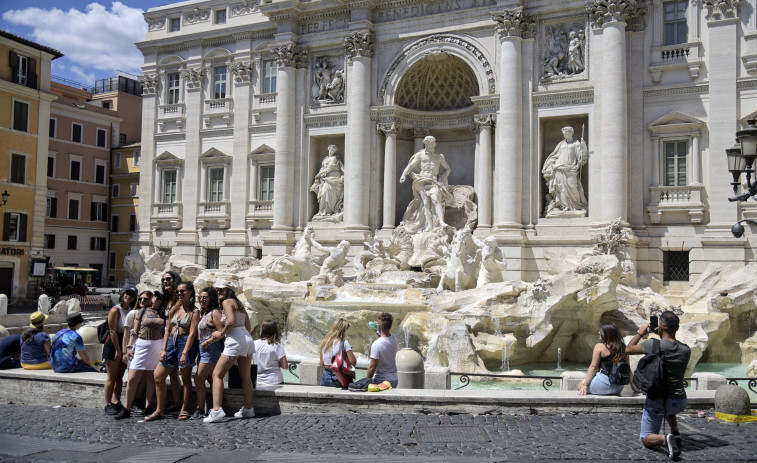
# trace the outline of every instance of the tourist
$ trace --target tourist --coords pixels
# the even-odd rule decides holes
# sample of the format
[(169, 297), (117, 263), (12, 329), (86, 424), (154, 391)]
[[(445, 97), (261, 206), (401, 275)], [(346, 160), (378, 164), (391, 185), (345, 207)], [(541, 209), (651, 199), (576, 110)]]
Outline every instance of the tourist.
[(260, 331), (260, 339), (254, 342), (255, 348), (254, 359), (257, 366), (257, 386), (266, 386), (283, 384), (284, 378), (281, 369), (288, 369), (288, 364), (285, 351), (280, 342), (280, 333), (277, 324), (274, 320), (266, 320), (262, 325)]
[(344, 342), (344, 350), (351, 365), (356, 365), (356, 359), (349, 341), (346, 340), (346, 333), (351, 324), (344, 318), (339, 318), (331, 327), (325, 338), (319, 343), (320, 359), (320, 363), (324, 368), (321, 379), (320, 384), (322, 386), (341, 387), (336, 376), (331, 370), (331, 365), (336, 355), (340, 353), (342, 346), (342, 342)]
[[(178, 293), (177, 291), (178, 285), (182, 283), (182, 280), (178, 273), (171, 271), (167, 271), (162, 275), (161, 280), (162, 289), (170, 294), (170, 298), (169, 303), (165, 310), (167, 311), (177, 303), (178, 299)], [(177, 410), (181, 399), (181, 390), (178, 370), (173, 369), (169, 374), (173, 403), (174, 405), (167, 410), (169, 412), (173, 412)], [(165, 317), (169, 316), (166, 312)]]
[(186, 420), (190, 418), (190, 414), (187, 409), (191, 400), (192, 386), (191, 372), (196, 362), (198, 349), (197, 342), (197, 328), (200, 317), (200, 311), (195, 308), (195, 291), (192, 282), (183, 282), (177, 286), (178, 302), (171, 308), (167, 318), (167, 323), (163, 341), (163, 346), (160, 356), (160, 363), (156, 369), (154, 375), (156, 384), (157, 410), (145, 420), (150, 421), (163, 418), (166, 410), (166, 379), (172, 370), (178, 369), (181, 376), (183, 388), (183, 399), (178, 420)]
[[(55, 336), (55, 340), (52, 344), (50, 350), (50, 363), (53, 369), (57, 373), (96, 372), (99, 371), (92, 366), (84, 345), (82, 337), (76, 331), (84, 325), (84, 320), (80, 312), (74, 312), (68, 315), (67, 322), (68, 327), (58, 331)], [(80, 360), (75, 356), (79, 352)]]
[(48, 334), (44, 332), (44, 324), (48, 316), (39, 311), (30, 314), (30, 327), (21, 334), (20, 343), (20, 363), (23, 368), (28, 370), (51, 369), (50, 360), (51, 340)]
[[(144, 291), (139, 294), (138, 299), (139, 305), (138, 314), (131, 328), (128, 340), (124, 342), (126, 346), (126, 355), (129, 362), (129, 374), (127, 383), (126, 406), (115, 415), (116, 419), (128, 418), (133, 412), (141, 414), (154, 405), (155, 388), (154, 371), (158, 366), (162, 347), (165, 329), (165, 319), (164, 310), (170, 299), (170, 293), (158, 290), (153, 293), (149, 291)], [(137, 395), (144, 387), (145, 391), (145, 410), (134, 410), (134, 401)]]
[[(13, 369), (21, 367), (20, 359), (21, 351), (21, 334), (15, 334), (13, 335), (8, 335), (0, 339), (0, 370)], [(49, 369), (49, 362), (47, 367)]]
[(620, 393), (624, 386), (613, 384), (610, 379), (610, 373), (617, 362), (622, 359), (628, 363), (628, 356), (625, 352), (626, 347), (615, 324), (610, 323), (601, 325), (599, 332), (600, 342), (594, 346), (591, 364), (589, 368), (586, 376), (579, 386), (578, 395), (590, 394), (599, 395), (616, 395)]
[(209, 423), (219, 421), (226, 416), (222, 406), (224, 384), (223, 380), (230, 368), (237, 363), (242, 385), (244, 400), (244, 405), (234, 416), (238, 418), (250, 418), (255, 416), (253, 406), (253, 387), (250, 375), (252, 358), (255, 348), (250, 332), (251, 327), (249, 317), (241, 302), (237, 299), (231, 286), (226, 283), (217, 283), (219, 299), (223, 313), (222, 321), (224, 325), (222, 329), (214, 332), (211, 337), (215, 340), (224, 337), (224, 349), (213, 372), (212, 394), (213, 398), (213, 408), (202, 422)]
[[(668, 456), (672, 459), (676, 459), (680, 454), (681, 439), (676, 415), (684, 410), (687, 404), (687, 398), (684, 386), (684, 377), (691, 353), (690, 347), (674, 338), (679, 327), (679, 317), (671, 311), (665, 311), (660, 315), (658, 333), (660, 337), (659, 346), (663, 359), (664, 381), (666, 385), (665, 392), (660, 396), (647, 396), (642, 414), (640, 439), (644, 446), (651, 448), (666, 444), (668, 451)], [(653, 340), (648, 340), (638, 344), (642, 337), (650, 331), (650, 325), (648, 324), (639, 329), (630, 342), (626, 350), (626, 354), (645, 354), (653, 352)], [(664, 418), (669, 425), (671, 433), (665, 435), (659, 433)]]
[(126, 366), (123, 360), (122, 340), (124, 331), (124, 323), (129, 312), (133, 309), (137, 299), (137, 291), (135, 287), (130, 287), (121, 292), (118, 304), (111, 308), (108, 314), (106, 323), (109, 331), (109, 336), (103, 347), (102, 357), (106, 365), (107, 376), (104, 384), (105, 406), (104, 410), (106, 414), (115, 415), (123, 406), (120, 399), (123, 385), (123, 376)]
[(197, 400), (197, 407), (190, 419), (200, 419), (205, 417), (206, 401), (207, 390), (205, 384), (206, 380), (211, 380), (211, 376), (225, 345), (222, 338), (213, 338), (212, 333), (216, 330), (220, 331), (223, 327), (222, 320), (222, 314), (219, 308), (218, 293), (214, 287), (205, 287), (199, 295), (198, 299), (201, 309), (201, 318), (198, 324), (198, 334), (200, 349), (200, 359), (195, 380)]
[[(125, 318), (124, 325), (124, 331), (122, 339), (122, 344), (124, 351), (122, 358), (124, 365), (130, 370), (130, 365), (133, 355), (133, 350), (129, 356), (128, 346), (132, 343), (131, 337), (133, 332), (136, 339), (137, 333), (133, 330), (138, 313), (142, 313), (142, 309), (151, 307), (152, 303), (152, 292), (148, 291), (144, 291), (137, 297), (137, 309), (130, 311)], [(147, 381), (140, 381), (139, 388), (135, 393), (135, 397), (140, 400), (141, 404), (144, 406), (146, 387)], [(131, 412), (143, 416), (145, 409), (135, 404), (130, 409)], [(152, 380), (153, 387), (152, 388), (152, 394), (154, 394), (154, 380)], [(131, 349), (135, 348), (132, 344)]]
[(388, 382), (392, 388), (397, 387), (398, 379), (396, 363), (396, 355), (398, 348), (398, 341), (395, 335), (390, 333), (393, 322), (393, 317), (390, 313), (382, 312), (378, 319), (378, 334), (381, 336), (371, 345), (370, 361), (366, 376), (373, 379), (374, 384), (378, 384), (382, 390), (388, 387), (382, 387), (382, 383)]

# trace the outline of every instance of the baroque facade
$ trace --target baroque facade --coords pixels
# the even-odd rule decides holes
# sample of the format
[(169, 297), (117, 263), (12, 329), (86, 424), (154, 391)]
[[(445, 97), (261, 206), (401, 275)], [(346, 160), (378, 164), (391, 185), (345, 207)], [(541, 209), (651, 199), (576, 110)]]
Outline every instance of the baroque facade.
[[(594, 233), (618, 217), (632, 229), (629, 256), (639, 273), (668, 281), (693, 280), (711, 262), (744, 262), (752, 258), (750, 238), (733, 238), (729, 227), (740, 218), (757, 218), (755, 203), (728, 203), (732, 192), (723, 151), (733, 145), (735, 134), (757, 110), (757, 22), (753, 7), (734, 0), (661, 1), (603, 0), (553, 3), (482, 0), (387, 1), (275, 0), (271, 2), (204, 0), (156, 7), (144, 14), (149, 27), (145, 40), (137, 44), (144, 55), (140, 226), (131, 252), (165, 250), (213, 269), (241, 256), (281, 255), (289, 251), (309, 223), (320, 241), (332, 244), (348, 239), (355, 253), (370, 236), (390, 236), (413, 197), (411, 182), (400, 183), (400, 173), (430, 134), (449, 165), (449, 184), (474, 187), (477, 208), (476, 236), (494, 237), (507, 262), (506, 279), (536, 280), (551, 261), (592, 247)], [(329, 191), (322, 190), (319, 173), (331, 172)], [(327, 208), (318, 203), (322, 193), (332, 199)], [(334, 151), (339, 160), (325, 160)]]

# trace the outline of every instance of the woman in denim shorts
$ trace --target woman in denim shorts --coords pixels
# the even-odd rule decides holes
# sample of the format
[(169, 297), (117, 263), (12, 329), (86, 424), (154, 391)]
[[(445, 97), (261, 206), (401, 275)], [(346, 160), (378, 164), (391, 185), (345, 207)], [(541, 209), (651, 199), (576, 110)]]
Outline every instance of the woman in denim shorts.
[(207, 390), (205, 382), (210, 380), (216, 364), (224, 348), (223, 338), (212, 338), (213, 331), (223, 330), (222, 313), (219, 308), (217, 289), (210, 287), (206, 287), (200, 293), (198, 298), (201, 309), (201, 318), (198, 325), (198, 336), (200, 344), (200, 360), (195, 378), (195, 384), (197, 396), (197, 408), (190, 419), (201, 419), (205, 417), (206, 394)]
[(178, 420), (185, 420), (191, 418), (187, 408), (191, 399), (192, 386), (191, 371), (196, 362), (198, 349), (197, 342), (197, 329), (200, 317), (200, 311), (195, 308), (195, 293), (193, 284), (189, 282), (184, 282), (177, 286), (178, 301), (170, 310), (167, 320), (167, 327), (163, 341), (163, 349), (160, 355), (160, 364), (155, 371), (156, 392), (158, 409), (144, 421), (151, 421), (162, 418), (165, 414), (166, 398), (166, 378), (173, 370), (178, 369), (182, 380), (183, 390), (182, 405)]

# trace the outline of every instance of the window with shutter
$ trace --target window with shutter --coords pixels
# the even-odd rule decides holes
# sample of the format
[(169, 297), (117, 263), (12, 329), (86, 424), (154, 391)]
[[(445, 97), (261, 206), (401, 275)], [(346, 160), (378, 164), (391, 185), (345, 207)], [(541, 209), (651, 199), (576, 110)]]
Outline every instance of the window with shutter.
[(10, 181), (13, 183), (17, 183), (22, 184), (26, 183), (25, 173), (26, 165), (26, 156), (19, 154), (12, 153), (11, 158), (11, 166)]

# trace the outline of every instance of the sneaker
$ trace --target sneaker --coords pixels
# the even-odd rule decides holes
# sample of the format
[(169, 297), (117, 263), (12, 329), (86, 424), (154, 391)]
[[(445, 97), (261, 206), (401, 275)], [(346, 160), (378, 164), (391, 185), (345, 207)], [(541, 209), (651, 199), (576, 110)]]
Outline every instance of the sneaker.
[(137, 405), (135, 403), (130, 409), (130, 413), (140, 416), (142, 416), (146, 414), (146, 413), (145, 409), (141, 408)]
[(239, 418), (251, 418), (255, 416), (254, 408), (248, 408), (242, 407), (239, 411), (234, 414), (234, 417)]
[(115, 415), (118, 411), (113, 404), (109, 402), (104, 408), (104, 410), (105, 414), (110, 415)]
[(118, 420), (129, 418), (131, 415), (130, 411), (124, 407), (125, 408), (120, 409), (115, 415), (115, 419)]
[(205, 414), (200, 408), (197, 408), (190, 418), (192, 420), (197, 420), (205, 418), (206, 415)]
[(209, 412), (207, 417), (203, 419), (203, 423), (211, 423), (219, 421), (223, 419), (226, 415), (223, 409), (215, 410), (211, 409)]
[(676, 437), (672, 434), (667, 434), (665, 439), (669, 452), (669, 459), (673, 460), (680, 456), (680, 449)]
[(678, 433), (674, 433), (675, 438), (679, 451), (681, 451), (682, 445), (682, 438), (680, 434)]
[(117, 412), (125, 408), (123, 404), (120, 401), (114, 405), (114, 408), (116, 411)]

